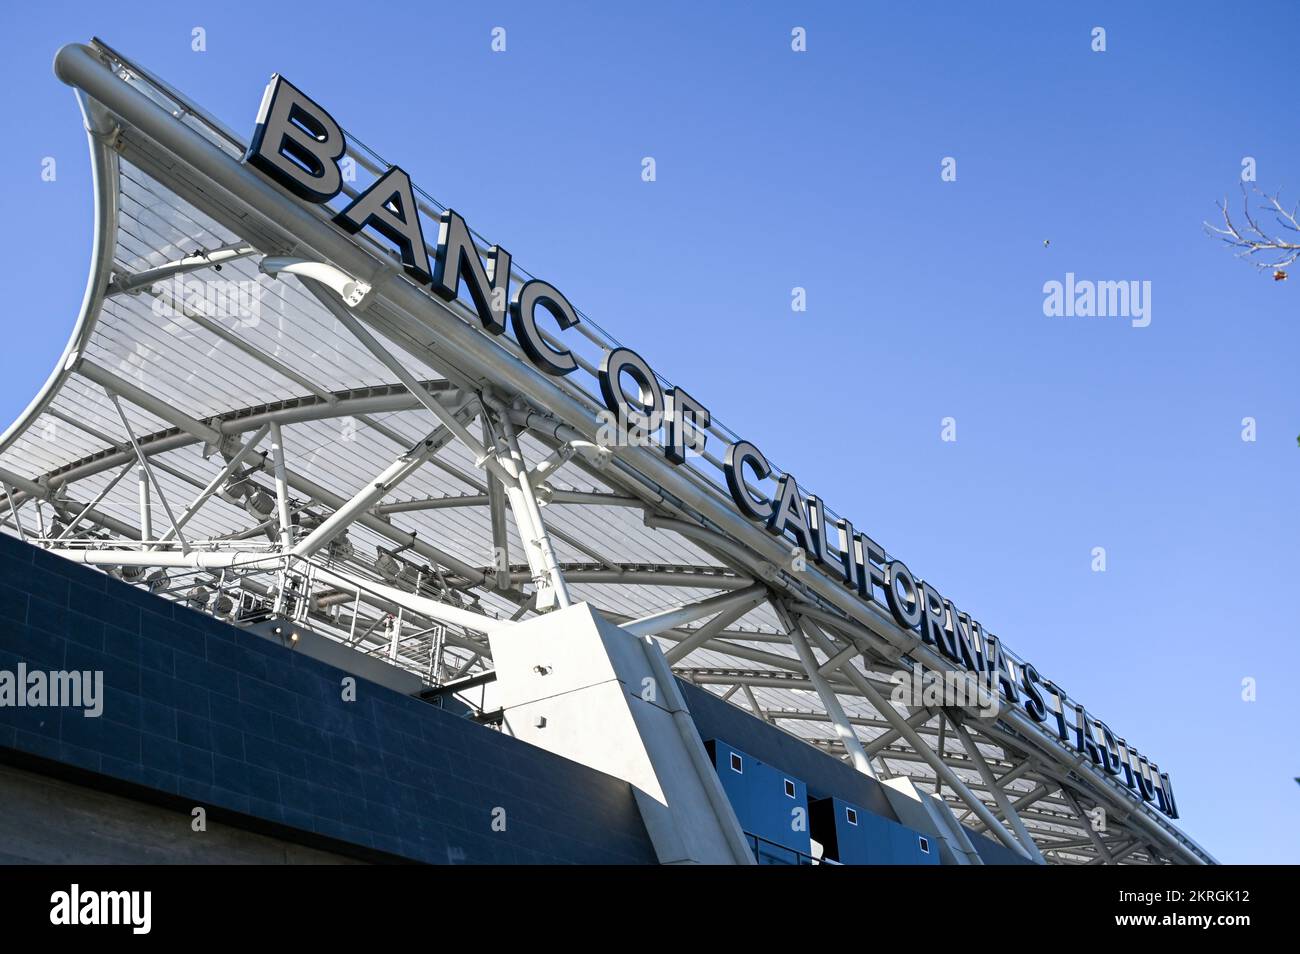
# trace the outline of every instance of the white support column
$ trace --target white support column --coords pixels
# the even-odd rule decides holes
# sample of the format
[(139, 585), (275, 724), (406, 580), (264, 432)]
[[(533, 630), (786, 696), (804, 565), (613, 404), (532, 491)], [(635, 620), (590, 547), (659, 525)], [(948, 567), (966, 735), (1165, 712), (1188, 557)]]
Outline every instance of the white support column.
[(290, 521), (288, 486), (285, 464), (284, 447), (281, 428), (278, 422), (271, 422), (270, 430), (279, 527), (279, 538), (281, 550), (287, 553), (292, 547), (292, 529)]
[(425, 389), (410, 371), (363, 325), (354, 312), (332, 295), (319, 293), (317, 288), (309, 284), (314, 296), (337, 318), (368, 352), (388, 368), (418, 402), (428, 410), (462, 442), (474, 455), (479, 466), (497, 470), (503, 480), (514, 477), (500, 472), (500, 465), (488, 451), (448, 409)]
[[(1003, 816), (1011, 826), (1025, 851), (1032, 859), (1041, 864), (1046, 863), (1040, 850), (1012, 805), (1006, 793), (998, 784), (994, 773), (965, 726), (957, 721), (949, 720), (967, 754), (975, 765), (988, 790), (995, 800)], [(941, 723), (946, 717), (941, 711), (940, 717)]]
[(299, 557), (309, 557), (318, 551), (341, 533), (362, 514), (414, 473), (442, 446), (441, 440), (447, 432), (445, 427), (440, 426), (421, 442), (394, 460), (386, 469), (365, 485), (341, 507), (335, 510), (324, 522), (293, 548), (293, 553)]
[(870, 759), (849, 720), (837, 696), (821, 672), (819, 665), (801, 627), (804, 623), (800, 622), (790, 628), (788, 635), (792, 644), (809, 679), (822, 702), (828, 718), (834, 727), (837, 736), (844, 745), (855, 768), (860, 772), (874, 779), (876, 774), (870, 763)]
[(554, 602), (561, 610), (571, 605), (569, 594), (528, 477), (527, 464), (523, 456), (508, 414), (500, 414), (499, 421), (508, 450), (511, 466), (505, 469), (514, 469), (518, 490), (517, 494), (511, 496), (512, 506), (516, 506), (515, 513), (517, 525), (528, 526), (532, 544), (537, 548), (543, 574), (543, 582), (538, 603), (539, 609), (551, 602), (546, 599), (548, 590), (553, 597)]
[[(177, 522), (177, 529), (183, 528), (192, 517), (234, 472), (251, 451), (266, 435), (269, 429), (269, 424), (261, 427), (247, 440), (221, 470), (203, 489), (186, 509)], [(167, 542), (177, 531), (170, 528), (161, 538), (161, 542)]]
[[(883, 751), (891, 744), (902, 737), (902, 733), (895, 729), (891, 729), (874, 738), (867, 746), (867, 751), (873, 756)], [(918, 729), (932, 718), (934, 714), (928, 709), (922, 708), (913, 712), (907, 719), (907, 724), (914, 729)]]
[[(164, 493), (151, 469), (147, 458), (140, 446), (116, 392), (105, 387), (105, 391), (115, 408), (146, 479), (157, 492), (161, 503), (183, 551), (189, 551), (188, 543), (181, 532)], [(150, 522), (148, 500), (142, 497), (141, 516), (141, 529), (144, 533), (146, 523)]]
[(141, 463), (137, 468), (139, 509), (141, 540), (153, 540), (151, 510), (151, 500), (149, 480), (149, 474)]
[[(1014, 810), (1021, 810), (1026, 809), (1039, 800), (1053, 794), (1060, 786), (1054, 780), (1049, 782), (1041, 783), (1032, 790), (1011, 803)], [(971, 828), (976, 831), (984, 831), (988, 826), (983, 819), (970, 823)]]
[(1140, 837), (1136, 837), (1123, 848), (1111, 853), (1109, 857), (1101, 856), (1088, 862), (1087, 865), (1114, 864), (1118, 864), (1125, 858), (1143, 846), (1143, 842)]
[(353, 311), (334, 296), (313, 290), (315, 296), (371, 354), (392, 371), (416, 399), (436, 416), (475, 456), (476, 462), (498, 478), (505, 487), (529, 560), (530, 568), (538, 582), (538, 610), (547, 609), (554, 605), (563, 608), (570, 606), (570, 599), (535, 497), (528, 482), (526, 463), (519, 452), (508, 414), (501, 413), (501, 427), (508, 447), (494, 451), (477, 441), (463, 424), (424, 389), (401, 363), (361, 322)]
[(1092, 828), (1091, 819), (1085, 812), (1077, 799), (1069, 789), (1063, 786), (1061, 790), (1063, 797), (1078, 817), (1088, 838), (1097, 851), (1099, 856), (1105, 863), (1109, 864), (1115, 862), (1112, 854), (1096, 831)]
[(748, 610), (768, 596), (766, 585), (755, 584), (742, 589), (715, 595), (699, 601), (653, 614), (623, 623), (620, 628), (634, 635), (641, 636), (651, 635), (722, 612), (741, 607)]
[[(941, 710), (938, 728), (938, 734), (936, 746), (938, 756), (942, 761), (945, 757), (946, 735), (946, 729), (949, 720), (945, 718)], [(935, 789), (935, 795), (942, 797), (943, 784), (943, 780), (941, 776), (936, 776)]]
[(253, 246), (241, 242), (223, 246), (191, 256), (186, 256), (167, 264), (138, 272), (116, 275), (106, 290), (106, 297), (139, 292), (176, 275), (216, 266), (255, 254), (257, 250)]
[(743, 603), (722, 612), (687, 637), (665, 651), (665, 659), (671, 665), (684, 658), (697, 648), (704, 645), (715, 636), (747, 613), (759, 600), (752, 603)]
[[(510, 547), (505, 512), (506, 499), (502, 482), (489, 470), (485, 475), (493, 547), (492, 558), (498, 588), (504, 589), (510, 587)], [(485, 416), (481, 422), (483, 439), (485, 446), (491, 442), (490, 425)]]
[[(914, 750), (927, 762), (935, 773), (942, 776), (948, 785), (976, 814), (986, 827), (1008, 847), (1020, 854), (1029, 857), (1014, 836), (998, 820), (983, 802), (946, 763), (941, 760), (919, 734), (882, 694), (852, 666), (844, 666), (839, 670), (867, 700), (877, 712), (897, 730)], [(808, 625), (809, 632), (829, 642), (814, 626)], [(832, 652), (832, 648), (822, 647)]]
[(486, 438), (485, 461), (493, 465), (488, 474), (489, 482), (495, 476), (510, 507), (523, 548), (524, 556), (528, 566), (528, 580), (534, 583), (533, 608), (540, 613), (556, 607), (555, 589), (551, 586), (546, 560), (540, 544), (543, 533), (539, 530), (527, 505), (525, 493), (518, 479), (522, 458), (512, 454), (502, 435), (497, 434), (493, 418), (485, 407), (482, 422)]
[[(18, 532), (20, 539), (27, 542), (27, 535), (23, 525), (13, 498), (15, 491), (9, 486), (7, 482), (0, 482), (0, 488), (4, 493), (14, 525)], [(87, 510), (82, 512), (82, 517), (89, 509), (88, 507)]]
[[(67, 539), (73, 536), (77, 527), (83, 518), (102, 502), (108, 495), (131, 470), (131, 466), (129, 463), (112, 478), (90, 503), (85, 506), (68, 524), (58, 539)], [(9, 502), (14, 519), (21, 536), (25, 539), (17, 513), (13, 506), (12, 496)]]
[(747, 684), (743, 684), (739, 686), (749, 703), (752, 711), (755, 716), (765, 722), (771, 723), (771, 718), (762, 708), (756, 696), (751, 687)]

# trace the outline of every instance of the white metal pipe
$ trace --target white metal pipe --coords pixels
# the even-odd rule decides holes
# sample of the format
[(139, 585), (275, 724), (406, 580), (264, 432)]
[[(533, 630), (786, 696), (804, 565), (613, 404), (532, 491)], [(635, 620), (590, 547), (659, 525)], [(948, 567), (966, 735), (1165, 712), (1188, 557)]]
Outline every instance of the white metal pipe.
[[(752, 585), (752, 581), (747, 578), (692, 573), (688, 572), (643, 570), (635, 568), (606, 570), (574, 568), (570, 565), (561, 564), (567, 582), (578, 583), (648, 585), (733, 590), (740, 590)], [(510, 573), (510, 579), (517, 582), (531, 578), (518, 572)]]
[(277, 275), (281, 272), (287, 272), (319, 283), (335, 291), (348, 307), (357, 307), (370, 291), (370, 284), (354, 278), (335, 266), (326, 263), (281, 256), (269, 256), (262, 259), (259, 265), (260, 269), (269, 275)]
[(217, 430), (180, 411), (176, 408), (116, 374), (88, 359), (83, 358), (76, 363), (76, 372), (83, 377), (101, 386), (105, 391), (125, 398), (133, 404), (181, 428), (201, 440), (214, 445), (219, 444), (221, 435)]
[(51, 548), (49, 552), (75, 563), (104, 567), (125, 566), (207, 569), (272, 569), (282, 564), (283, 555), (262, 551), (228, 550), (205, 550), (191, 549), (188, 553), (177, 550), (129, 550), (109, 549)]
[[(269, 423), (257, 429), (218, 473), (202, 490), (177, 521), (177, 528), (183, 529), (185, 525), (212, 495), (236, 470), (254, 447), (269, 431)], [(176, 531), (170, 528), (161, 538), (161, 543), (170, 540)]]
[[(59, 538), (64, 539), (71, 537), (83, 518), (102, 502), (130, 471), (129, 465), (118, 472), (96, 496), (93, 500), (82, 509), (78, 513), (69, 523)], [(12, 497), (10, 497), (9, 504), (13, 518), (21, 536), (26, 536), (22, 532), (22, 527), (19, 521)]]
[(820, 671), (820, 667), (799, 624), (790, 629), (788, 634), (805, 672), (822, 702), (828, 718), (849, 754), (854, 767), (860, 772), (874, 779), (877, 777), (861, 741), (857, 736), (836, 694)]
[(151, 513), (151, 499), (149, 477), (144, 465), (140, 463), (137, 468), (140, 529), (142, 540), (149, 540), (153, 539)]
[[(697, 648), (704, 645), (716, 636), (724, 632), (726, 628), (750, 611), (753, 606), (758, 604), (764, 598), (760, 596), (752, 602), (745, 601), (727, 610), (723, 610), (696, 631), (691, 633), (664, 652), (665, 659), (671, 665), (684, 658)], [(664, 631), (660, 630), (657, 635), (662, 635)]]
[[(899, 731), (916, 753), (923, 757), (937, 775), (941, 775), (952, 790), (971, 808), (990, 831), (1011, 850), (1028, 857), (1027, 853), (1015, 838), (997, 819), (980, 798), (969, 789), (964, 782), (931, 748), (897, 711), (892, 704), (851, 665), (846, 665), (839, 670), (858, 690), (877, 711)], [(820, 635), (816, 627), (808, 624), (807, 632)]]
[[(170, 507), (168, 500), (135, 436), (134, 431), (117, 395), (111, 390), (106, 389), (106, 393), (115, 408), (142, 470), (147, 480), (157, 492), (165, 513), (172, 528), (176, 530), (176, 535), (182, 550), (188, 550), (187, 541), (178, 528), (175, 517)], [(145, 529), (150, 521), (148, 496), (142, 499), (141, 513), (142, 531), (142, 539), (148, 538)]]
[[(503, 483), (492, 471), (486, 471), (484, 485), (487, 492), (481, 497), (488, 507), (492, 550), (492, 561), (497, 587), (504, 589), (511, 585), (510, 565), (510, 544), (505, 512), (506, 496)], [(480, 429), (485, 448), (491, 441), (493, 431), (486, 411), (480, 421)]]
[[(362, 513), (356, 519), (357, 523), (404, 547), (408, 547), (421, 556), (451, 570), (474, 584), (481, 584), (486, 581), (482, 570), (468, 564), (451, 554), (403, 530), (372, 514)], [(290, 470), (287, 476), (290, 486), (295, 490), (335, 510), (345, 505), (346, 500), (326, 487)], [(264, 470), (270, 465), (263, 454), (259, 467)]]
[(448, 430), (440, 426), (422, 442), (396, 459), (380, 474), (364, 486), (341, 507), (337, 509), (317, 528), (293, 548), (294, 555), (304, 558), (314, 554), (345, 530), (360, 515), (389, 493), (420, 468), (440, 446), (439, 439)]
[(481, 464), (491, 470), (500, 467), (484, 447), (454, 415), (423, 387), (411, 372), (362, 324), (351, 310), (340, 302), (328, 296), (319, 294), (315, 296), (375, 358), (385, 365), (419, 402), (428, 410), (464, 444)]
[(279, 527), (279, 540), (282, 551), (288, 552), (292, 546), (292, 526), (290, 520), (290, 507), (282, 430), (278, 422), (271, 422), (270, 433)]
[(115, 277), (107, 289), (107, 295), (131, 293), (150, 286), (178, 274), (182, 274), (243, 258), (256, 253), (256, 249), (247, 243), (239, 242), (196, 255), (182, 258), (155, 268)]
[(768, 596), (767, 586), (761, 584), (755, 584), (743, 589), (717, 595), (692, 603), (655, 613), (623, 624), (620, 628), (634, 635), (640, 636), (653, 635), (739, 606), (750, 607)]
[[(0, 466), (0, 480), (10, 488), (26, 495), (25, 499), (31, 499), (39, 501), (50, 501), (53, 496), (53, 489), (42, 485)], [(91, 519), (101, 526), (128, 540), (138, 540), (139, 529), (101, 511), (92, 508), (82, 511), (82, 515)], [(61, 503), (73, 511), (86, 506), (79, 502), (66, 497)], [(14, 500), (10, 494), (11, 506)]]
[[(559, 608), (567, 608), (571, 602), (559, 564), (545, 527), (528, 475), (528, 469), (508, 415), (501, 415), (500, 422), (513, 464), (519, 491), (518, 498), (525, 512), (527, 524), (531, 524), (535, 544), (540, 554), (549, 585), (552, 589)], [(520, 523), (520, 514), (516, 511), (516, 522)]]
[(440, 622), (489, 635), (514, 625), (511, 621), (495, 619), (405, 591), (396, 587), (370, 581), (362, 581), (333, 569), (315, 566), (312, 573), (318, 581), (326, 585), (341, 589), (354, 590), (362, 587), (367, 592), (382, 597), (417, 614)]
[(1110, 850), (1104, 843), (1099, 834), (1093, 829), (1090, 817), (1085, 812), (1075, 796), (1066, 787), (1062, 787), (1061, 792), (1067, 803), (1077, 816), (1081, 825), (1089, 840), (1086, 844), (1090, 843), (1096, 850), (1101, 858), (1108, 863), (1112, 863), (1114, 859)]
[[(997, 784), (997, 780), (975, 741), (962, 723), (954, 720), (949, 720), (963, 747), (976, 767), (988, 790), (995, 800), (1004, 817), (1011, 826), (1026, 853), (1039, 864), (1046, 864), (1044, 857), (1003, 789)], [(941, 720), (947, 718), (941, 713)]]

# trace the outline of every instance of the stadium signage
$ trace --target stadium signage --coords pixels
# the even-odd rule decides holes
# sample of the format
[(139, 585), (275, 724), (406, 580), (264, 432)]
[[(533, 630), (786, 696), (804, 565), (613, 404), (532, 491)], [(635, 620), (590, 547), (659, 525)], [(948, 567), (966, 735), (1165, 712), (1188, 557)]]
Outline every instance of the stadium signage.
[[(778, 475), (756, 445), (739, 439), (725, 449), (724, 473), (727, 489), (740, 514), (799, 547), (799, 553), (895, 620), (899, 626), (961, 668), (998, 684), (1001, 696), (1010, 706), (1019, 706), (1081, 760), (1088, 760), (1173, 819), (1179, 817), (1169, 776), (1027, 663), (1011, 659), (997, 638), (876, 543), (842, 517), (828, 527), (826, 507), (817, 496), (803, 494), (793, 474)], [(509, 330), (532, 364), (548, 376), (564, 376), (579, 368), (573, 353), (542, 333), (537, 322), (539, 308), (564, 331), (581, 320), (563, 293), (550, 283), (532, 278), (512, 291), (511, 254), (495, 244), (481, 257), (465, 220), (451, 208), (441, 213), (435, 256), (430, 262), (413, 187), (407, 172), (393, 165), (332, 217), (335, 225), (352, 236), (367, 229), (393, 245), (408, 276), (446, 301), (456, 300), (463, 285), (483, 329), (496, 336)], [(324, 206), (343, 192), (344, 133), (328, 112), (281, 76), (274, 75), (265, 90), (252, 140), (243, 160), (300, 199)], [(675, 465), (706, 449), (711, 412), (682, 388), (663, 388), (651, 366), (637, 353), (621, 346), (605, 353), (597, 373), (602, 400), (621, 428), (642, 434), (662, 432), (661, 453)], [(769, 498), (754, 487), (776, 476), (775, 493)]]

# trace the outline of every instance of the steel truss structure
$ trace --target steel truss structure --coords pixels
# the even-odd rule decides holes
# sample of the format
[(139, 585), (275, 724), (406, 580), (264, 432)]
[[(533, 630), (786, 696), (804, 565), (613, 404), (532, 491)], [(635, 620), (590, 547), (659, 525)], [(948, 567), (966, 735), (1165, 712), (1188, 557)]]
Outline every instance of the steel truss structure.
[[(331, 226), (326, 210), (296, 201), (240, 162), (246, 143), (203, 110), (100, 41), (61, 50), (55, 70), (81, 101), (94, 175), (95, 231), (89, 280), (73, 336), (49, 382), (0, 440), (0, 515), (6, 532), (237, 624), (274, 618), (310, 628), (442, 685), (491, 669), (487, 632), (583, 600), (633, 634), (656, 637), (675, 673), (878, 778), (909, 775), (922, 790), (938, 793), (964, 822), (1031, 860), (1068, 864), (1213, 862), (1208, 853), (1120, 784), (1066, 749), (1018, 710), (983, 719), (974, 710), (900, 705), (891, 699), (890, 674), (919, 665), (940, 672), (949, 666), (918, 639), (816, 568), (792, 569), (789, 546), (736, 514), (721, 485), (719, 459), (708, 453), (669, 467), (659, 445), (600, 442), (595, 368), (616, 342), (588, 317), (565, 333), (581, 372), (559, 379), (536, 372), (510, 337), (488, 335), (461, 301), (445, 302), (410, 282), (387, 247)], [(349, 158), (373, 177), (387, 165), (349, 134)], [(422, 215), (435, 222), (444, 207), (420, 192)], [(710, 432), (726, 443), (737, 438), (715, 422)]]

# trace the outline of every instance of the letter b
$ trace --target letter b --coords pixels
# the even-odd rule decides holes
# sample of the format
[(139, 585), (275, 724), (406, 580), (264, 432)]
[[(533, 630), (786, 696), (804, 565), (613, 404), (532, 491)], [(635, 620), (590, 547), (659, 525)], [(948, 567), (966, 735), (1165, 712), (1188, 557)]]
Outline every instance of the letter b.
[(267, 85), (258, 115), (256, 129), (244, 160), (302, 199), (318, 203), (328, 202), (341, 190), (342, 182), (338, 161), (346, 149), (346, 140), (338, 125), (326, 111), (277, 73)]

